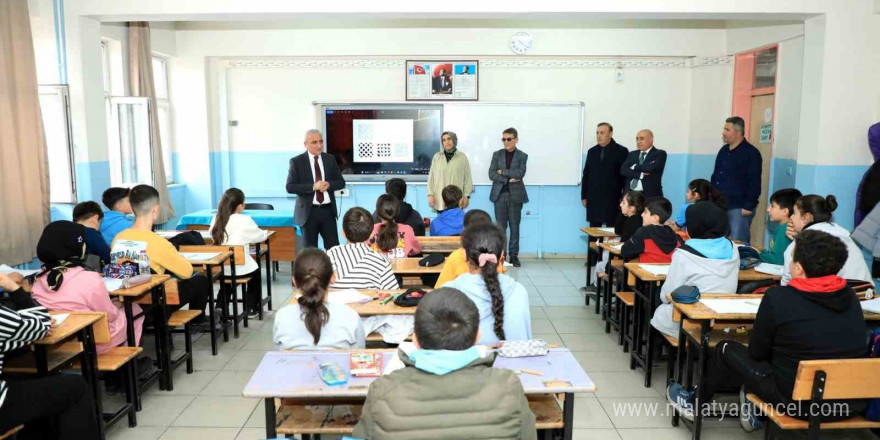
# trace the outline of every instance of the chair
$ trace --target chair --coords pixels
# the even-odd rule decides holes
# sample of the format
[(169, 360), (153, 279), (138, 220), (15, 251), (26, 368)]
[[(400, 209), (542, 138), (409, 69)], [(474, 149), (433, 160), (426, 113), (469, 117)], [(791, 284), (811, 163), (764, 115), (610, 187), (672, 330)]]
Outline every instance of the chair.
[[(272, 204), (262, 203), (245, 203), (245, 210), (274, 210), (274, 206)], [(274, 261), (274, 265), (273, 282), (280, 267), (278, 261)]]
[(8, 439), (13, 440), (17, 437), (17, 432), (24, 428), (24, 425), (19, 425), (17, 426), (12, 428), (4, 433), (0, 434), (0, 440)]

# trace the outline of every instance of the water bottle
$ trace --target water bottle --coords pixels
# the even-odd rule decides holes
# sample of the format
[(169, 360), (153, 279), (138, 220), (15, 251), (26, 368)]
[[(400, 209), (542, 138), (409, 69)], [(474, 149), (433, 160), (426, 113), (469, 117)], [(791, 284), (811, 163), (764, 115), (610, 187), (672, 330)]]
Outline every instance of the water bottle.
[(139, 252), (138, 262), (139, 270), (139, 274), (143, 275), (144, 274), (150, 274), (150, 261), (145, 249)]

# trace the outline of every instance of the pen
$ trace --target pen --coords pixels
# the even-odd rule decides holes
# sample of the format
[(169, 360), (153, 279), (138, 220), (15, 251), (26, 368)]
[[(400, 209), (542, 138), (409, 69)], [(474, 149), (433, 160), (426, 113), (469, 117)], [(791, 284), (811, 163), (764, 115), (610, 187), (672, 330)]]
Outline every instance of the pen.
[(517, 370), (518, 375), (519, 374), (530, 374), (538, 376), (542, 376), (545, 375), (541, 372), (527, 369), (521, 369)]

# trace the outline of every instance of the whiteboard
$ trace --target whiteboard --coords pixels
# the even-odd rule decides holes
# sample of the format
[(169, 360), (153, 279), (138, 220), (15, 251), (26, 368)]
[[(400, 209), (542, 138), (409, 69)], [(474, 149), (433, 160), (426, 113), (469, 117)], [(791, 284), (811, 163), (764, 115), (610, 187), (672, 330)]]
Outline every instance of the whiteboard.
[(456, 132), (458, 139), (458, 148), (468, 156), (475, 185), (491, 185), (488, 175), (489, 164), (493, 153), (502, 148), (501, 136), (504, 129), (511, 127), (517, 129), (519, 141), (517, 147), (528, 154), (527, 172), (523, 182), (527, 185), (578, 185), (581, 179), (582, 149), (584, 132), (584, 102), (557, 103), (450, 103), (444, 104), (444, 130)]

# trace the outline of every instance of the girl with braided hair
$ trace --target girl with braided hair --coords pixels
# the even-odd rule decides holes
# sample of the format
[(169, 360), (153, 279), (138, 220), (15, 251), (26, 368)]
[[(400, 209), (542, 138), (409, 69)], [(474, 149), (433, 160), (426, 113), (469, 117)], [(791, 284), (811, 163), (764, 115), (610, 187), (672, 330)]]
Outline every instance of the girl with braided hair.
[(334, 281), (333, 268), (330, 259), (322, 250), (315, 248), (307, 248), (298, 253), (294, 266), (293, 280), (296, 287), (296, 304), (290, 304), (279, 310), (275, 316), (273, 331), (273, 339), (279, 349), (305, 350), (312, 349), (342, 349), (365, 348), (365, 336), (364, 329), (358, 314), (347, 305), (327, 303), (328, 286)]
[(498, 274), (497, 263), (501, 260), (505, 244), (504, 232), (493, 224), (481, 224), (467, 228), (462, 236), (462, 244), (470, 271), (443, 286), (461, 290), (474, 302), (480, 313), (480, 328), (482, 336), (477, 344), (492, 345), (504, 340), (529, 340), (532, 336), (528, 294), (525, 288), (513, 278), (505, 274)]

